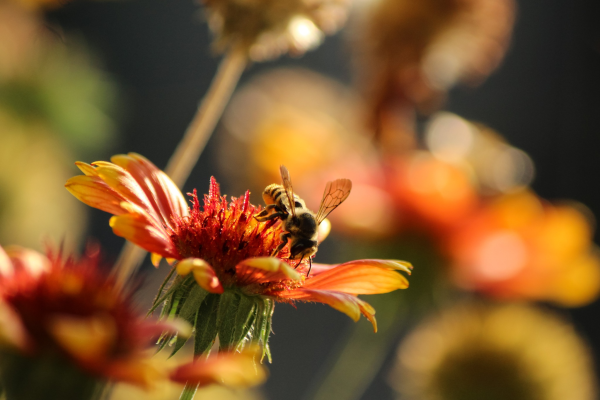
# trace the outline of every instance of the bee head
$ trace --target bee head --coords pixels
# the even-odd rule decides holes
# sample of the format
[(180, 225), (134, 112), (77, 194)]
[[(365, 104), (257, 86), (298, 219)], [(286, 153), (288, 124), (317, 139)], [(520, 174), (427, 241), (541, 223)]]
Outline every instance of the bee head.
[(297, 259), (311, 256), (316, 253), (317, 249), (317, 241), (309, 239), (299, 238), (292, 241), (290, 249), (290, 259)]

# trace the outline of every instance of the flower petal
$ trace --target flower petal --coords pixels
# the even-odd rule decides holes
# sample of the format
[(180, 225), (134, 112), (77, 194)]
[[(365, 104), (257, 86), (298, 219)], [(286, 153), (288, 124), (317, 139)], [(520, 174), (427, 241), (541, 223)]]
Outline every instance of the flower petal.
[(175, 258), (179, 258), (176, 248), (166, 231), (156, 228), (146, 215), (140, 214), (123, 214), (125, 215), (114, 216), (110, 219), (109, 224), (112, 228), (114, 233), (119, 236), (123, 237), (128, 240), (150, 252), (159, 254), (164, 257)]
[(147, 389), (155, 386), (159, 382), (167, 377), (167, 372), (164, 367), (156, 360), (150, 360), (143, 358), (131, 358), (127, 359), (123, 359), (110, 363), (102, 373), (105, 374), (114, 381), (121, 382), (126, 382), (140, 386)]
[(51, 318), (48, 323), (49, 332), (60, 346), (73, 357), (84, 362), (102, 362), (109, 356), (107, 353), (113, 346), (117, 338), (117, 326), (115, 320), (107, 314), (84, 317), (77, 317), (70, 315), (56, 315)]
[(375, 332), (377, 332), (377, 325), (375, 317), (375, 312), (374, 308), (364, 301), (353, 295), (336, 291), (320, 290), (316, 290), (300, 288), (295, 290), (283, 293), (281, 297), (304, 301), (312, 301), (327, 304), (337, 310), (346, 314), (356, 322), (359, 318), (361, 313), (372, 323)]
[(96, 166), (96, 172), (101, 179), (111, 188), (122, 196), (127, 202), (132, 203), (140, 207), (156, 218), (158, 217), (143, 189), (130, 173), (118, 165), (107, 162), (94, 162), (93, 165)]
[(181, 366), (171, 373), (171, 380), (184, 384), (188, 382), (197, 384), (204, 386), (213, 383), (217, 383), (235, 387), (247, 387), (256, 385), (265, 381), (267, 373), (265, 368), (257, 364), (255, 359), (257, 352), (252, 350), (248, 350), (241, 353), (229, 352), (231, 353), (219, 353), (219, 355), (208, 359), (198, 358), (193, 363), (189, 363)]
[(211, 293), (221, 294), (224, 290), (213, 268), (204, 260), (197, 258), (188, 258), (181, 261), (177, 264), (177, 273), (182, 276), (186, 276), (190, 273), (193, 273), (195, 279), (199, 286)]
[(10, 259), (1, 245), (0, 247), (0, 275), (5, 277), (8, 276), (12, 276), (14, 273), (14, 268), (12, 263)]
[(386, 293), (398, 289), (403, 289), (407, 288), (409, 284), (407, 279), (396, 271), (402, 271), (410, 273), (410, 264), (401, 261), (391, 260), (379, 260), (373, 259), (369, 260), (360, 260), (352, 261), (327, 269), (320, 267), (316, 270), (319, 273), (306, 280), (304, 287), (305, 289), (332, 290), (352, 294), (371, 294)]
[(2, 301), (0, 301), (0, 344), (14, 347), (22, 351), (26, 352), (30, 346), (31, 340), (21, 319), (15, 310), (9, 305)]
[(119, 215), (126, 212), (120, 205), (125, 199), (110, 187), (100, 178), (96, 176), (80, 176), (71, 177), (65, 184), (66, 189), (79, 200), (90, 206), (115, 215)]
[(173, 216), (187, 216), (189, 213), (189, 209), (182, 193), (172, 180), (162, 171), (156, 167), (153, 163), (141, 155), (134, 153), (130, 153), (127, 155), (117, 155), (112, 157), (111, 161), (128, 171), (138, 183), (152, 203), (153, 207), (162, 217), (163, 221), (169, 224)]
[(33, 277), (37, 277), (43, 273), (49, 271), (51, 267), (51, 264), (48, 258), (44, 255), (34, 250), (33, 250), (18, 246), (9, 246), (5, 248), (6, 254), (9, 258), (15, 271), (23, 270)]
[(246, 259), (236, 266), (236, 276), (238, 284), (243, 285), (247, 285), (253, 283), (262, 283), (287, 279), (296, 280), (301, 280), (301, 275), (292, 268), (285, 262), (278, 258), (274, 257), (257, 257)]

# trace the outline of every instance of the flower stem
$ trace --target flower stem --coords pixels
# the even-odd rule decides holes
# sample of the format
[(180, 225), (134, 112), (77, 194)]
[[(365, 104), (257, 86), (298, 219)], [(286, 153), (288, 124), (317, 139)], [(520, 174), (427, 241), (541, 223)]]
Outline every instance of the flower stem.
[[(166, 166), (165, 171), (179, 188), (183, 186), (205, 147), (231, 96), (248, 61), (246, 48), (242, 46), (232, 46), (223, 59), (211, 84), (194, 117)], [(141, 263), (145, 255), (146, 251), (127, 241), (117, 261), (116, 269), (118, 285), (123, 286)]]

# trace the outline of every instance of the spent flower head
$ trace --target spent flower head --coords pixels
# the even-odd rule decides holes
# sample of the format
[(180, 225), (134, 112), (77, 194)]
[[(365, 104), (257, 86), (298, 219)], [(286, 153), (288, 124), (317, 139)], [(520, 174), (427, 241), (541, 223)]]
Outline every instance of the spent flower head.
[(319, 45), (324, 33), (328, 34), (335, 33), (345, 22), (350, 0), (201, 0), (205, 6), (209, 24), (216, 36), (216, 43), (218, 47), (241, 46), (248, 51), (250, 58), (258, 61), (275, 58), (287, 52), (298, 55), (302, 54), (306, 51)]
[[(309, 274), (309, 260), (291, 260), (288, 245), (274, 257), (270, 256), (281, 242), (282, 224), (276, 220), (259, 222), (253, 217), (262, 210), (249, 202), (249, 193), (229, 201), (221, 195), (216, 180), (211, 178), (209, 193), (205, 195), (202, 207), (195, 191), (191, 196), (192, 207), (188, 208), (181, 193), (164, 173), (142, 156), (132, 153), (113, 157), (111, 162), (77, 163), (85, 175), (71, 178), (66, 185), (67, 189), (84, 203), (114, 214), (109, 222), (114, 232), (153, 253), (154, 264), (162, 257), (178, 261), (171, 274), (177, 273), (169, 289), (158, 295), (152, 310), (164, 303), (162, 316), (178, 316), (192, 323), (195, 329), (195, 353), (199, 354), (210, 350), (218, 334), (222, 349), (241, 348), (248, 339), (262, 343), (264, 354), (269, 354), (267, 343), (271, 329), (271, 320), (275, 302), (291, 303), (298, 301), (325, 303), (357, 320), (361, 313), (376, 326), (373, 308), (356, 295), (383, 293), (408, 287), (408, 281), (398, 271), (410, 272), (412, 268), (409, 263), (392, 260), (360, 260), (332, 266), (314, 264)], [(174, 343), (176, 352), (187, 339), (165, 335), (163, 343)]]

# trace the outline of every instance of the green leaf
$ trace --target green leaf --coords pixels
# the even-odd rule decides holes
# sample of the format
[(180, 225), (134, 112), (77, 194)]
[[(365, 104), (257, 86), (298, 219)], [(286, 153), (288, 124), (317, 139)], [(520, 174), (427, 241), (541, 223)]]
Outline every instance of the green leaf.
[(218, 330), (218, 334), (220, 342), (220, 350), (226, 350), (234, 347), (236, 334), (235, 333), (238, 308), (241, 300), (241, 296), (233, 291), (225, 291), (221, 296), (221, 298), (218, 310), (217, 322)]
[(218, 317), (218, 323), (220, 346), (220, 350), (235, 349), (242, 344), (245, 337), (251, 328), (254, 320), (256, 309), (256, 302), (254, 298), (239, 293), (231, 292), (225, 292), (222, 296), (219, 308)]
[(208, 294), (198, 310), (195, 318), (194, 329), (195, 327), (194, 350), (194, 355), (197, 356), (209, 351), (214, 343), (218, 332), (217, 325), (217, 318), (220, 300), (221, 295), (213, 294)]

